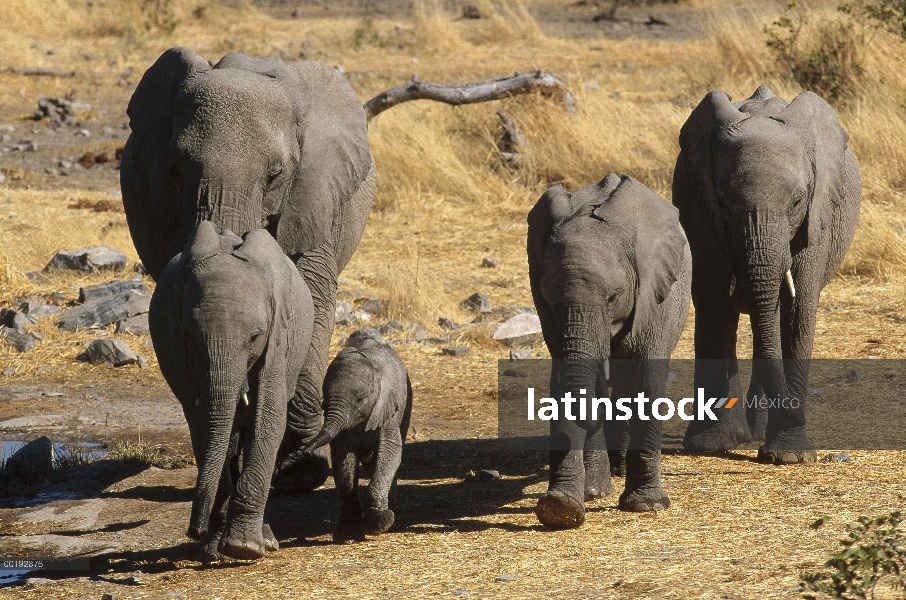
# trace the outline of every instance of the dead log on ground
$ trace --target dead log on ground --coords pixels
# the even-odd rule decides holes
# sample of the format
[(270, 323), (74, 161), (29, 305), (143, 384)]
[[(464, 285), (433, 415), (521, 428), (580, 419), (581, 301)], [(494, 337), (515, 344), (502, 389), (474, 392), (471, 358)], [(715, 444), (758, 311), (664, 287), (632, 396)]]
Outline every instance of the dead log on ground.
[(427, 99), (446, 103), (454, 106), (502, 99), (521, 94), (537, 91), (546, 96), (560, 96), (570, 111), (575, 112), (576, 101), (562, 80), (550, 74), (537, 71), (529, 74), (516, 74), (512, 77), (487, 80), (463, 84), (446, 84), (420, 81), (416, 74), (410, 83), (380, 93), (364, 105), (366, 116), (369, 121), (382, 112), (401, 103), (414, 100)]

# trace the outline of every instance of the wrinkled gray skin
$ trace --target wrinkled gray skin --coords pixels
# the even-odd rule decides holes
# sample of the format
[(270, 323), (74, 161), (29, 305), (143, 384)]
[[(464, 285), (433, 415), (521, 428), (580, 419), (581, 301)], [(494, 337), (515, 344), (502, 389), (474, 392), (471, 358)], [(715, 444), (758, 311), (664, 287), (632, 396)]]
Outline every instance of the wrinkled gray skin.
[[(339, 494), (340, 508), (339, 523), (332, 539), (338, 543), (364, 540), (365, 534), (375, 535), (385, 532), (392, 526), (395, 517), (391, 504), (412, 408), (412, 390), (404, 364), (388, 344), (382, 342), (378, 333), (374, 338), (354, 334), (350, 338), (350, 346), (341, 351), (330, 365), (324, 382), (325, 420), (324, 427), (305, 450), (310, 452), (329, 443), (336, 487)], [(364, 476), (370, 479), (363, 511), (358, 486), (360, 465)]]
[(152, 277), (157, 280), (169, 260), (181, 250), (191, 230), (205, 219), (240, 234), (259, 228), (267, 229), (297, 266), (311, 292), (316, 312), (310, 349), (291, 404), (275, 482), (281, 487), (309, 490), (321, 484), (329, 474), (325, 451), (315, 459), (301, 460), (301, 449), (321, 428), (321, 388), (333, 326), (337, 278), (357, 246), (370, 212), (376, 178), (362, 105), (344, 78), (334, 69), (314, 61), (282, 66), (278, 58), (254, 59), (232, 52), (213, 67), (188, 48), (176, 47), (166, 51), (144, 75), (128, 105), (131, 130), (121, 163), (121, 185), (128, 224), (137, 252)]
[(216, 561), (222, 555), (245, 560), (256, 559), (277, 548), (277, 541), (262, 520), (277, 453), (285, 429), (288, 403), (304, 363), (311, 339), (314, 310), (310, 292), (294, 265), (267, 231), (253, 230), (241, 238), (225, 230), (221, 236), (213, 223), (205, 221), (189, 236), (183, 252), (174, 257), (160, 275), (151, 302), (149, 317), (151, 336), (163, 375), (182, 405), (189, 428), (198, 474), (188, 534), (205, 540), (203, 561)]
[[(846, 135), (830, 106), (814, 93), (804, 92), (788, 103), (761, 85), (751, 98), (732, 104), (724, 91), (711, 91), (692, 113), (680, 132), (680, 151), (673, 182), (673, 201), (689, 239), (694, 261), (692, 295), (696, 313), (695, 342), (695, 386), (705, 388), (707, 397), (741, 397), (736, 351), (739, 313), (750, 314), (753, 338), (754, 373), (747, 397), (764, 394), (771, 398), (800, 398), (801, 408), (750, 410), (743, 420), (741, 411), (718, 411), (719, 422), (691, 422), (684, 438), (684, 448), (700, 451), (721, 451), (735, 448), (738, 440), (765, 439), (758, 458), (779, 464), (815, 461), (815, 452), (806, 436), (804, 403), (819, 295), (841, 263), (855, 231), (861, 199), (861, 176)], [(785, 279), (789, 269), (793, 287)]]
[[(547, 346), (555, 360), (550, 387), (557, 398), (570, 391), (576, 398), (593, 392), (606, 396), (608, 385), (613, 386), (612, 398), (633, 397), (641, 390), (651, 399), (664, 396), (668, 362), (687, 317), (691, 276), (691, 255), (675, 208), (638, 181), (611, 173), (602, 181), (569, 194), (561, 185), (549, 189), (530, 212), (527, 250), (532, 293)], [(551, 528), (574, 528), (584, 523), (584, 500), (611, 492), (611, 471), (606, 447), (625, 457), (626, 485), (618, 504), (623, 511), (665, 510), (671, 504), (660, 482), (661, 421), (655, 419), (629, 421), (627, 430), (610, 423), (606, 432), (599, 423), (583, 423), (563, 419), (551, 422), (552, 441), (560, 444), (569, 439), (569, 449), (552, 449), (549, 490), (539, 501), (535, 512), (542, 523)], [(641, 366), (633, 373), (620, 371), (615, 362), (608, 382), (604, 378), (604, 361), (610, 359), (659, 359), (634, 363)]]

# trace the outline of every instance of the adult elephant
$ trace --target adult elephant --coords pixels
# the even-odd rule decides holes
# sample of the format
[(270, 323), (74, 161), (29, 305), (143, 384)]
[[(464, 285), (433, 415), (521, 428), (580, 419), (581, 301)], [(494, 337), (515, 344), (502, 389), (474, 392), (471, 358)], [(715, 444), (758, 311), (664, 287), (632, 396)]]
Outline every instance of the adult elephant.
[(260, 227), (269, 231), (297, 266), (311, 292), (315, 309), (312, 341), (288, 411), (286, 431), (278, 458), (277, 483), (303, 489), (318, 487), (330, 473), (324, 452), (313, 461), (303, 458), (301, 450), (320, 430), (321, 390), (334, 319), (337, 278), (357, 246), (370, 213), (376, 178), (362, 105), (344, 78), (334, 69), (315, 61), (283, 66), (278, 59), (254, 59), (232, 52), (213, 67), (189, 48), (176, 47), (166, 51), (144, 75), (128, 105), (131, 130), (121, 162), (121, 185), (128, 224), (137, 252), (150, 275), (156, 280), (169, 260), (180, 251), (193, 228), (205, 219), (240, 235)]
[[(779, 464), (815, 461), (815, 452), (807, 439), (804, 402), (820, 292), (841, 264), (855, 231), (861, 199), (861, 176), (846, 135), (831, 107), (814, 93), (804, 92), (788, 103), (761, 85), (750, 98), (734, 104), (724, 91), (711, 91), (694, 110), (682, 128), (673, 184), (673, 201), (690, 242), (693, 259), (692, 296), (696, 312), (695, 343), (695, 386), (706, 389), (706, 397), (741, 397), (736, 354), (736, 341), (739, 313), (749, 313), (753, 337), (753, 374), (747, 398), (765, 395), (774, 401), (768, 410), (748, 409), (742, 433), (763, 440), (758, 459)], [(733, 411), (721, 411), (717, 422), (691, 422), (683, 446), (692, 451), (721, 451), (736, 448), (737, 440)]]
[[(688, 243), (680, 225), (676, 209), (638, 181), (611, 173), (602, 181), (569, 194), (561, 185), (550, 188), (529, 213), (528, 254), (531, 289), (546, 343), (553, 359), (550, 390), (557, 399), (569, 391), (575, 399), (591, 394), (602, 397), (612, 385), (614, 398), (632, 398), (642, 391), (651, 401), (665, 396), (668, 361), (682, 331), (687, 316), (692, 267)], [(661, 421), (648, 416), (630, 420), (626, 429), (609, 422), (606, 432), (600, 421), (551, 420), (550, 488), (539, 501), (535, 513), (544, 525), (558, 529), (579, 527), (585, 520), (585, 501), (611, 492), (609, 448), (616, 457), (625, 450), (626, 487), (619, 499), (619, 509), (630, 511), (664, 510), (671, 504), (660, 482)], [(633, 359), (617, 361), (608, 369), (610, 359)]]

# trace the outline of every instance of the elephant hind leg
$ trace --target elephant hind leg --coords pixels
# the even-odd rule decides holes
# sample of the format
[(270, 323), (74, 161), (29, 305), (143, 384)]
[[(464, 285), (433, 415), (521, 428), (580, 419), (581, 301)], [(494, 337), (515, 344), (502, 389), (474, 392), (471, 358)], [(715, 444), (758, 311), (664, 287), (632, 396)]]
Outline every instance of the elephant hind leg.
[(661, 468), (660, 453), (651, 451), (628, 450), (627, 455), (627, 474), (626, 489), (620, 497), (619, 502), (620, 510), (632, 512), (644, 512), (665, 510), (670, 507), (670, 499), (662, 488), (660, 474)]

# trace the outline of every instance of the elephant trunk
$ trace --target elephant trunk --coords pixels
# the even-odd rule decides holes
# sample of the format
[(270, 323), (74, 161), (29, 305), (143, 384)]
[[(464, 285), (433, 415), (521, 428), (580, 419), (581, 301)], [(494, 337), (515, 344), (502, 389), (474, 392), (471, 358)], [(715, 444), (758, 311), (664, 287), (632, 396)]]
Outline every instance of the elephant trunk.
[(232, 184), (219, 179), (203, 178), (195, 185), (186, 187), (187, 191), (186, 206), (195, 207), (195, 210), (185, 210), (182, 230), (186, 235), (203, 221), (211, 221), (222, 229), (229, 230), (239, 235), (265, 226), (269, 223), (262, 223), (263, 192), (258, 185)]
[(303, 449), (303, 454), (310, 455), (316, 450), (332, 442), (337, 436), (341, 432), (349, 427), (350, 423), (350, 416), (352, 409), (351, 402), (341, 398), (336, 398), (330, 397), (325, 400), (325, 412), (324, 423), (320, 431), (308, 445)]
[(245, 375), (244, 361), (237, 361), (239, 344), (220, 341), (210, 341), (206, 344), (209, 355), (206, 387), (197, 416), (203, 421), (203, 433), (199, 450), (196, 456), (198, 472), (188, 534), (196, 540), (207, 533), (212, 508), (222, 474), (226, 464), (230, 438)]
[[(560, 368), (557, 395), (561, 396), (569, 391), (574, 398), (595, 394), (599, 374), (603, 372), (607, 375), (610, 346), (611, 321), (598, 307), (582, 306), (568, 306), (564, 334), (564, 360)], [(598, 423), (588, 420), (579, 420), (577, 414), (577, 424), (584, 429), (593, 429)]]

